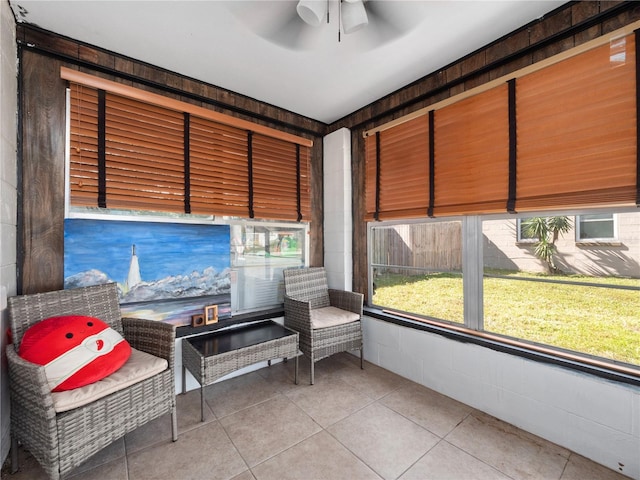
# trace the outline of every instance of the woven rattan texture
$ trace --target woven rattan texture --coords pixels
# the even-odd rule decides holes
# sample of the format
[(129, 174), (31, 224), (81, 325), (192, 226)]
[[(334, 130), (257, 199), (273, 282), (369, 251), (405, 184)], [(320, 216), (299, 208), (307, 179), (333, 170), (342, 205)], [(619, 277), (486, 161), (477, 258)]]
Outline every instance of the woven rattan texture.
[(34, 324), (49, 317), (75, 314), (95, 317), (101, 319), (121, 334), (123, 333), (116, 287), (116, 283), (78, 289), (57, 291), (12, 297), (8, 301), (8, 309), (13, 342), (18, 349), (25, 331)]
[(326, 275), (324, 268), (318, 267), (313, 268), (299, 269), (296, 268), (283, 270), (286, 288), (286, 292), (290, 297), (310, 303), (312, 309), (330, 306), (330, 300), (328, 294), (328, 287)]
[[(339, 352), (354, 350), (360, 350), (362, 362), (363, 348), (361, 319), (363, 310), (363, 295), (359, 293), (332, 289), (328, 289), (325, 269), (321, 267), (313, 268), (291, 269), (284, 269), (285, 289), (284, 307), (285, 311), (285, 326), (299, 332), (300, 336), (300, 350), (311, 359), (311, 384), (314, 380), (314, 363), (322, 359)], [(318, 329), (312, 328), (311, 319), (311, 310), (325, 306), (332, 306), (356, 313), (360, 316), (360, 320), (340, 325)], [(324, 300), (317, 300), (326, 298), (329, 303), (325, 305)]]
[[(21, 442), (40, 463), (51, 479), (57, 479), (73, 470), (91, 456), (132, 430), (167, 413), (172, 413), (173, 439), (177, 438), (175, 411), (175, 327), (166, 323), (136, 319), (121, 319), (116, 284), (97, 286), (9, 298), (9, 316), (14, 343), (7, 347), (11, 404), (12, 470), (17, 468), (17, 441)], [(100, 318), (122, 334), (133, 347), (166, 359), (169, 365), (168, 370), (82, 407), (58, 414), (54, 410), (51, 395), (44, 372), (44, 367), (27, 362), (18, 356), (16, 351), (25, 331), (36, 322), (54, 315), (82, 314)]]
[(182, 342), (183, 364), (194, 376), (197, 381), (203, 386), (209, 385), (227, 374), (262, 361), (283, 358), (295, 358), (298, 354), (298, 335), (295, 331), (292, 335), (216, 355), (205, 357), (194, 348), (188, 340)]

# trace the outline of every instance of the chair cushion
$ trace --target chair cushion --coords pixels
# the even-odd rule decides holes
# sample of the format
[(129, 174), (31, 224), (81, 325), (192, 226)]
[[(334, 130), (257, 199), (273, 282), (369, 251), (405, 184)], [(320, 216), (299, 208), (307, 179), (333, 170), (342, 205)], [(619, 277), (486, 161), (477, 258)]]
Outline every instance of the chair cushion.
[(331, 306), (329, 306), (311, 310), (311, 324), (313, 329), (319, 329), (350, 323), (358, 320), (361, 318), (358, 314)]
[(130, 357), (122, 367), (112, 374), (97, 382), (72, 390), (52, 393), (55, 411), (59, 413), (85, 405), (111, 394), (166, 370), (168, 366), (167, 360), (132, 348)]
[(45, 367), (45, 372), (51, 391), (56, 392), (78, 388), (100, 380), (116, 371), (126, 362), (130, 355), (131, 348), (127, 341), (115, 330), (98, 318), (79, 315), (67, 315), (47, 318), (32, 325), (25, 333), (19, 348), (19, 355), (26, 360)]

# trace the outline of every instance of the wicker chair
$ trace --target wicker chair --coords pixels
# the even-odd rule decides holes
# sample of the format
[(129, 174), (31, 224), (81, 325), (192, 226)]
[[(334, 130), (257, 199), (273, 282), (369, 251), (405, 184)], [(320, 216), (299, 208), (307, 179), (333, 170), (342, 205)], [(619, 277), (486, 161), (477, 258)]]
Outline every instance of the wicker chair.
[(310, 384), (314, 384), (314, 363), (335, 353), (352, 350), (360, 350), (360, 365), (363, 369), (363, 348), (361, 320), (363, 308), (363, 294), (341, 290), (329, 289), (324, 268), (315, 266), (314, 268), (292, 268), (283, 270), (285, 289), (284, 303), (285, 315), (284, 325), (299, 332), (300, 351), (311, 359)]
[[(147, 320), (121, 318), (116, 283), (111, 284), (20, 296), (10, 298), (8, 308), (13, 344), (7, 345), (11, 405), (12, 473), (18, 470), (18, 441), (36, 458), (52, 480), (64, 476), (97, 452), (138, 427), (167, 413), (171, 414), (173, 442), (177, 440), (177, 426), (174, 371), (175, 327), (165, 323)], [(55, 408), (59, 393), (52, 393), (46, 379), (44, 367), (22, 359), (17, 352), (25, 331), (33, 324), (48, 317), (72, 314), (91, 316), (101, 319), (122, 335), (135, 350), (142, 351), (160, 358), (154, 358), (142, 353), (137, 354), (156, 363), (156, 368), (164, 370), (134, 384), (72, 409), (60, 412)]]

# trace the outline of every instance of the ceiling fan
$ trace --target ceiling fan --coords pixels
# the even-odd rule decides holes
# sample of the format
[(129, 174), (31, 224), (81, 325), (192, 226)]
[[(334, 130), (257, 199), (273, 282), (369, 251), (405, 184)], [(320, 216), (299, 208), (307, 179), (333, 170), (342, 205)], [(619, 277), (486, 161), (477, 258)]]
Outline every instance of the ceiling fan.
[[(370, 50), (405, 35), (425, 19), (427, 2), (412, 0), (407, 1), (371, 0), (263, 0), (255, 1), (229, 2), (229, 7), (239, 20), (250, 28), (254, 33), (270, 42), (291, 50), (321, 50), (333, 45), (357, 46), (360, 50)], [(348, 43), (343, 35), (349, 35)], [(337, 42), (330, 42), (331, 38), (335, 38)]]
[[(368, 17), (363, 0), (339, 0), (339, 5), (338, 12), (340, 25), (338, 29), (338, 41), (341, 41), (341, 33), (350, 34), (355, 32), (368, 25)], [(326, 23), (330, 23), (329, 0), (299, 0), (296, 10), (301, 19), (309, 25), (316, 27), (320, 25), (326, 16)]]

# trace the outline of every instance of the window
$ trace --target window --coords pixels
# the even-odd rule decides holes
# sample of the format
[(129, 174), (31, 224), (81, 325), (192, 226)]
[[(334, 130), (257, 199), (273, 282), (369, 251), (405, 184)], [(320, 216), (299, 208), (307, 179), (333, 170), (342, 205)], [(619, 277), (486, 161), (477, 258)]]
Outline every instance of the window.
[[(640, 366), (640, 216), (636, 207), (638, 190), (636, 33), (622, 30), (512, 74), (504, 81), (486, 84), (365, 131), (365, 205), (362, 220), (371, 222), (368, 229), (371, 304), (415, 319), (505, 344), (513, 342), (547, 354), (580, 356), (585, 361), (614, 361)], [(444, 268), (439, 256), (458, 250), (462, 267)], [(458, 275), (457, 292), (450, 297), (440, 278)], [(447, 225), (458, 224), (460, 236), (452, 235)], [(456, 322), (465, 325), (446, 325), (442, 322)]]
[(233, 313), (278, 306), (283, 302), (284, 285), (282, 271), (286, 268), (308, 265), (308, 226), (303, 224), (242, 221), (232, 220), (231, 225), (231, 266), (232, 272), (231, 301)]
[(370, 229), (370, 248), (373, 300), (373, 304), (417, 315), (445, 321), (460, 323), (464, 323), (463, 300), (462, 250), (462, 221), (457, 220), (420, 223), (388, 225), (373, 225)]
[(526, 218), (519, 218), (516, 220), (517, 226), (517, 242), (527, 242), (532, 243), (536, 241), (537, 237), (531, 229), (531, 219), (535, 217), (530, 217)]
[(155, 218), (180, 223), (222, 223), (230, 225), (230, 243), (219, 246), (230, 252), (231, 288), (231, 311), (235, 313), (278, 306), (283, 302), (282, 269), (308, 265), (308, 234), (311, 211), (311, 141), (283, 132), (130, 87), (89, 76), (63, 67), (62, 76), (71, 82), (67, 102), (68, 134), (66, 191), (68, 216), (95, 218), (121, 216), (135, 221)]
[[(564, 233), (549, 231), (547, 240), (552, 246), (549, 256), (539, 249), (522, 250), (501, 242), (497, 234), (507, 219), (487, 219), (483, 221), (483, 236), (487, 239), (484, 250), (483, 307), (483, 330), (534, 343), (622, 362), (640, 365), (640, 329), (640, 242), (636, 234), (640, 220), (640, 213), (630, 211), (618, 213), (577, 215), (575, 222), (576, 236), (568, 230)], [(611, 246), (605, 253), (601, 247), (596, 251), (576, 247), (574, 241), (582, 222), (603, 222), (610, 228), (616, 215), (624, 220), (625, 227), (620, 231), (621, 246)], [(571, 214), (559, 215), (555, 211), (552, 217), (541, 215), (542, 218), (572, 218)], [(612, 232), (606, 228), (594, 228), (592, 232)], [(490, 244), (500, 255), (491, 252)]]
[[(513, 230), (526, 223), (528, 217), (515, 218), (505, 215), (465, 216), (458, 220), (428, 220), (421, 223), (394, 224), (379, 222), (370, 224), (369, 256), (373, 286), (372, 305), (403, 314), (413, 320), (428, 322), (439, 321), (461, 323), (471, 331), (528, 345), (532, 348), (559, 355), (580, 355), (582, 359), (615, 362), (640, 366), (640, 237), (640, 213), (636, 210), (620, 210), (605, 214), (580, 214), (577, 219), (595, 219), (612, 225), (613, 218), (617, 218), (619, 243), (595, 250), (576, 245), (573, 221), (565, 232), (549, 232), (548, 243), (553, 244), (551, 257), (540, 256), (535, 248), (513, 243)], [(575, 212), (541, 212), (537, 218), (574, 218)]]
[(588, 214), (576, 216), (576, 241), (608, 241), (616, 239), (616, 234), (615, 215), (611, 214)]

